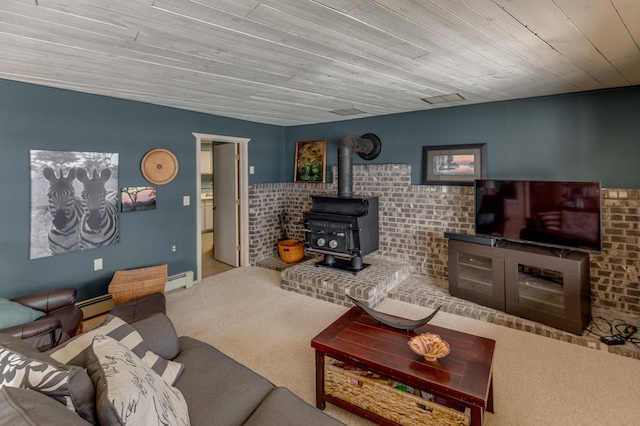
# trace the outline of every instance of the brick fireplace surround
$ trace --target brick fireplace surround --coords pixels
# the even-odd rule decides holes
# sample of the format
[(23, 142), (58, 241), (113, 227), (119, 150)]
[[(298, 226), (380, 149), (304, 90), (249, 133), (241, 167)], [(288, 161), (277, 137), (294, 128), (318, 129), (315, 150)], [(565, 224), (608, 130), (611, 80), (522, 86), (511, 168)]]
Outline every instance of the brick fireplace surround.
[[(380, 205), (379, 250), (370, 256), (376, 258), (407, 263), (411, 276), (385, 296), (433, 308), (434, 303), (443, 304), (443, 311), (454, 313), (521, 329), (587, 346), (594, 346), (594, 340), (572, 335), (561, 331), (448, 296), (448, 242), (443, 232), (473, 233), (474, 197), (472, 186), (459, 186), (411, 185), (411, 166), (403, 164), (386, 164), (382, 165), (353, 165), (353, 187), (355, 196), (378, 196)], [(602, 188), (602, 215), (603, 253), (590, 255), (590, 266), (593, 315), (624, 319), (638, 326), (640, 314), (640, 202), (638, 189), (622, 189)], [(278, 269), (286, 267), (278, 258), (277, 242), (282, 237), (278, 219), (283, 211), (290, 216), (288, 238), (304, 239), (302, 228), (302, 212), (311, 209), (311, 195), (337, 196), (337, 166), (332, 169), (333, 183), (321, 184), (281, 183), (251, 185), (249, 189), (249, 252), (251, 264)], [(628, 343), (623, 346), (609, 347), (611, 351), (640, 359), (640, 350)]]

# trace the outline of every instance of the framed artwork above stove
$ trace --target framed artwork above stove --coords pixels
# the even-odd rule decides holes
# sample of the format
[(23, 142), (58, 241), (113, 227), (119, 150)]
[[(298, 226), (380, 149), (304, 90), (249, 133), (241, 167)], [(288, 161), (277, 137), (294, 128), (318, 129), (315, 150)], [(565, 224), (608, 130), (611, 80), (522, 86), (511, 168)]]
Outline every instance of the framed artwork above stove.
[(304, 141), (296, 142), (296, 152), (294, 170), (294, 182), (321, 183), (325, 183), (326, 177), (326, 140), (313, 140), (309, 141)]

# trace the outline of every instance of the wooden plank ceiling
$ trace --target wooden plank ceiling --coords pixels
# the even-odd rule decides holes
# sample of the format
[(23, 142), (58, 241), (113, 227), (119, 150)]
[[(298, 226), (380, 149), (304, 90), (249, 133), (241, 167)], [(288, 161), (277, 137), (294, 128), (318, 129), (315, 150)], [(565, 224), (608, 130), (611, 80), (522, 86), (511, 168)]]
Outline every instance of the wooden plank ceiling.
[[(635, 85), (640, 85), (640, 0), (165, 0), (1, 0), (0, 5), (0, 78), (80, 91), (283, 126), (325, 122), (450, 106)], [(453, 102), (430, 104), (421, 99), (458, 93), (464, 99)], [(359, 115), (337, 115), (331, 111), (354, 109), (364, 112)]]

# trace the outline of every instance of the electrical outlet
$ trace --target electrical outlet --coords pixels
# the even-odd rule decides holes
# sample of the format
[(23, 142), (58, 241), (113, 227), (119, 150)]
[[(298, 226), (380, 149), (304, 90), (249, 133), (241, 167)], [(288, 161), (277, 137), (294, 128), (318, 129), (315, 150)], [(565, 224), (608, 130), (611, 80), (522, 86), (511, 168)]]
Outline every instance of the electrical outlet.
[(177, 251), (177, 246), (178, 245), (175, 244), (171, 245), (171, 251), (172, 253), (176, 253)]

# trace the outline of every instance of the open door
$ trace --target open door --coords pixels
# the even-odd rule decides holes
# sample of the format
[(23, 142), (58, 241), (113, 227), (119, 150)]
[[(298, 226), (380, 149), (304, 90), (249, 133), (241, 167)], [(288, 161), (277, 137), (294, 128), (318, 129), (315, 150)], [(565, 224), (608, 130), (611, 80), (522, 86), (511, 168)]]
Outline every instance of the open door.
[(214, 258), (219, 261), (235, 267), (240, 266), (240, 231), (239, 227), (240, 219), (238, 168), (239, 162), (238, 145), (233, 143), (214, 144), (213, 151), (214, 172), (213, 177), (214, 209), (214, 233), (215, 237)]

